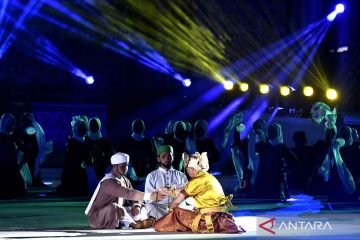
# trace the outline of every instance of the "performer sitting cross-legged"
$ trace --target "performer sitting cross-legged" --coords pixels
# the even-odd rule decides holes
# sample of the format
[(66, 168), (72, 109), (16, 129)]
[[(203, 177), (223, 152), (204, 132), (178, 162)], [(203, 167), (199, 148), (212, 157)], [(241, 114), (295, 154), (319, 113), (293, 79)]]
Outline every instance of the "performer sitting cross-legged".
[(142, 200), (161, 200), (165, 198), (166, 193), (159, 190), (159, 192), (145, 193), (132, 189), (129, 179), (125, 177), (128, 167), (129, 159), (129, 155), (122, 153), (116, 153), (111, 157), (112, 171), (103, 178), (98, 185), (85, 212), (88, 217), (91, 228), (96, 229), (113, 229), (124, 226), (138, 229), (152, 227), (154, 223), (155, 219), (147, 219), (146, 211), (143, 207), (141, 203)]
[(156, 219), (160, 218), (167, 213), (167, 210), (171, 202), (180, 190), (184, 188), (188, 181), (185, 174), (173, 168), (172, 165), (173, 159), (174, 161), (173, 148), (169, 145), (160, 145), (157, 150), (157, 160), (159, 165), (158, 169), (149, 173), (146, 179), (145, 188), (145, 193), (153, 192), (157, 189), (164, 188), (168, 189), (169, 193), (174, 192), (161, 201), (146, 201), (146, 210), (149, 217)]
[[(190, 156), (183, 154), (183, 157), (186, 170), (191, 179), (186, 186), (170, 204), (170, 212), (165, 215), (156, 222), (154, 226), (154, 230), (161, 232), (189, 232), (212, 233), (242, 233), (246, 231), (236, 224), (232, 215), (227, 210), (227, 205), (230, 205), (230, 197), (225, 197), (222, 187), (216, 178), (207, 172), (209, 168), (208, 160), (205, 152), (200, 155), (197, 151), (196, 153)], [(178, 205), (189, 196), (195, 198), (195, 211), (179, 208)]]

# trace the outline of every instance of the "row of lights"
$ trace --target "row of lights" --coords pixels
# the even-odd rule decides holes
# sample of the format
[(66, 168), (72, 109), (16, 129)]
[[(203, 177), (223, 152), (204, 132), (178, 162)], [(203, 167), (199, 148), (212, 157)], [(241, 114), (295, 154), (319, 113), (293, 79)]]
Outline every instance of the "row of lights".
[[(329, 100), (333, 100), (337, 99), (338, 95), (337, 91), (332, 88), (330, 88), (326, 90), (326, 96)], [(279, 91), (282, 96), (289, 96), (294, 89), (288, 86), (280, 86)], [(314, 93), (314, 89), (310, 86), (304, 86), (303, 89), (303, 95), (307, 97), (311, 97)], [(270, 85), (266, 84), (260, 84), (259, 87), (259, 92), (262, 94), (268, 94), (270, 91)], [(242, 83), (239, 83), (239, 87), (240, 91), (245, 92), (249, 90), (249, 84), (244, 82), (240, 82)], [(232, 90), (234, 87), (234, 83), (231, 81), (226, 81), (224, 84), (224, 88), (227, 90)]]

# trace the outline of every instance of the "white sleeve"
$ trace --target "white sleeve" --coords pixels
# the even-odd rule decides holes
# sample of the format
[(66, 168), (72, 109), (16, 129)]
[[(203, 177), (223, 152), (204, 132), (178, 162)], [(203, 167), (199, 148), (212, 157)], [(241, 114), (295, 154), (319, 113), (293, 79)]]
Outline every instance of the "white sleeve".
[[(151, 194), (151, 193), (156, 191), (155, 187), (153, 185), (153, 173), (155, 172), (152, 172), (148, 174), (146, 178), (145, 186), (145, 190), (144, 191), (146, 196), (148, 194), (152, 195)], [(144, 200), (151, 200), (149, 199), (151, 198), (145, 199), (145, 197), (144, 195)]]
[(182, 181), (181, 180), (182, 184), (182, 187), (185, 187), (188, 182), (188, 180), (185, 174), (183, 174), (181, 175)]
[(144, 199), (142, 200), (149, 201), (150, 201), (151, 197), (151, 193), (147, 192), (149, 193), (145, 192), (144, 195)]

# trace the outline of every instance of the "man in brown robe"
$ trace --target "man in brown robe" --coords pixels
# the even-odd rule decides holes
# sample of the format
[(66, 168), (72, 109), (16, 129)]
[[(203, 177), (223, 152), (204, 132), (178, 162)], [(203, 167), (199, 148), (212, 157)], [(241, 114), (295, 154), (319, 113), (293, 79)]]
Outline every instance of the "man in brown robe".
[(136, 228), (135, 229), (152, 227), (154, 223), (154, 219), (145, 219), (141, 218), (141, 214), (142, 200), (152, 200), (154, 201), (163, 199), (166, 195), (164, 192), (160, 191), (149, 193), (144, 193), (133, 189), (129, 180), (125, 175), (128, 169), (129, 155), (122, 153), (116, 153), (111, 157), (112, 171), (101, 180), (97, 187), (85, 212), (88, 217), (91, 228), (96, 229), (114, 229), (120, 226)]

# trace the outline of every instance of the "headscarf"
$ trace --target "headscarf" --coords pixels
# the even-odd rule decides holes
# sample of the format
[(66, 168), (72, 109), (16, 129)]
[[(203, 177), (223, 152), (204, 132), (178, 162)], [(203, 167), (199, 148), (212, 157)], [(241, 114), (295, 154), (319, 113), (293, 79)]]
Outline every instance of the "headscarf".
[(89, 130), (89, 121), (87, 116), (85, 115), (76, 115), (78, 116), (73, 116), (72, 119), (71, 123), (72, 131), (73, 136), (75, 137), (75, 132), (78, 131), (74, 129), (77, 122), (82, 121), (84, 125), (86, 130), (86, 134), (84, 135), (87, 135)]
[(101, 120), (99, 118), (93, 117), (89, 119), (89, 135), (90, 139), (95, 140), (100, 139), (102, 137), (101, 130)]
[(39, 174), (40, 170), (40, 164), (44, 162), (46, 158), (47, 154), (51, 153), (53, 150), (53, 145), (52, 141), (47, 141), (47, 139), (44, 131), (40, 124), (36, 121), (33, 114), (29, 112), (25, 112), (21, 117), (21, 122), (22, 126), (26, 132), (27, 134), (31, 135), (35, 134), (36, 136), (38, 147), (39, 150), (35, 160), (34, 173), (36, 177)]
[(165, 134), (173, 134), (174, 132), (173, 128), (175, 123), (177, 122), (174, 120), (170, 120), (167, 125), (166, 129), (165, 130)]
[(199, 140), (208, 138), (207, 137), (208, 131), (208, 124), (206, 120), (200, 119), (202, 120), (197, 120), (194, 125), (194, 135), (196, 140), (201, 139)]
[(145, 124), (143, 120), (141, 119), (137, 119), (133, 120), (131, 128), (133, 133), (140, 135), (143, 135), (145, 131)]
[(80, 141), (84, 141), (85, 137), (87, 134), (87, 129), (86, 124), (82, 119), (78, 119), (74, 124), (73, 129), (73, 137), (78, 140)]
[(345, 146), (349, 146), (353, 144), (352, 131), (352, 129), (350, 127), (346, 126), (342, 126), (339, 130), (339, 132), (338, 137), (344, 139), (345, 143)]
[(283, 137), (282, 132), (281, 125), (276, 123), (273, 123), (269, 126), (268, 131), (268, 136), (269, 140), (268, 140), (271, 145), (277, 145), (281, 143), (283, 143)]
[(359, 136), (357, 130), (358, 129), (352, 128), (352, 134), (353, 142), (355, 143), (359, 141)]
[(10, 113), (5, 113), (1, 116), (0, 123), (0, 133), (10, 134), (13, 130), (16, 124), (16, 120), (14, 116)]
[(266, 121), (264, 119), (260, 119), (256, 120), (253, 124), (253, 130), (254, 128), (258, 135), (260, 134), (261, 135), (260, 131), (262, 131), (262, 135), (263, 133), (265, 140), (267, 137), (267, 132), (268, 127)]
[(192, 130), (192, 126), (190, 122), (186, 121), (184, 121), (186, 128), (186, 132), (189, 134), (191, 134)]
[(185, 141), (187, 133), (186, 130), (186, 124), (182, 121), (178, 121), (174, 124), (173, 128), (174, 136), (174, 138), (178, 140)]

